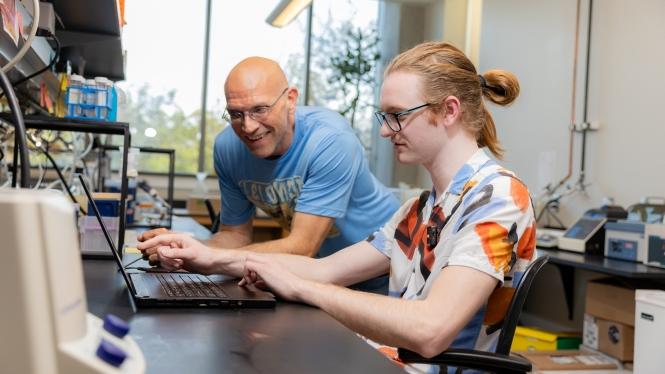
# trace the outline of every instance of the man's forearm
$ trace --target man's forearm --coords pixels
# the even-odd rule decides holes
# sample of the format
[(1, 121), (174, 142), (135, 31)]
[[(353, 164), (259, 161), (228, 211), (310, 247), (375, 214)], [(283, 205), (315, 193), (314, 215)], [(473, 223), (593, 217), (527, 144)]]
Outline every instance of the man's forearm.
[(214, 248), (219, 248), (238, 249), (251, 244), (251, 238), (247, 235), (243, 233), (228, 230), (224, 230), (216, 233), (212, 235), (209, 239), (204, 242), (207, 245)]
[(268, 241), (250, 244), (242, 247), (242, 249), (254, 252), (263, 253), (276, 253), (291, 254), (311, 257), (315, 256), (318, 251), (318, 248), (311, 248), (314, 246), (303, 243), (299, 243), (288, 236), (287, 237)]
[(302, 243), (289, 236), (284, 238), (255, 243), (251, 243), (251, 238), (241, 233), (230, 231), (222, 231), (215, 234), (204, 243), (213, 248), (235, 249), (261, 253), (279, 253), (292, 254), (310, 257), (315, 256), (319, 248), (315, 248), (309, 243)]

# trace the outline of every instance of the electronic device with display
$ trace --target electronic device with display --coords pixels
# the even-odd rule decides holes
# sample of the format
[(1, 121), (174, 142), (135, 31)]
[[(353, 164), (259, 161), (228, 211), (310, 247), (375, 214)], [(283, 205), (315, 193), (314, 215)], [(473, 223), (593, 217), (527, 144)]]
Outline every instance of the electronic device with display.
[(626, 218), (627, 213), (623, 208), (616, 206), (603, 206), (602, 208), (588, 210), (580, 219), (567, 229), (563, 236), (559, 237), (558, 246), (561, 249), (584, 253), (602, 254), (605, 240), (605, 230), (604, 226), (606, 222)]

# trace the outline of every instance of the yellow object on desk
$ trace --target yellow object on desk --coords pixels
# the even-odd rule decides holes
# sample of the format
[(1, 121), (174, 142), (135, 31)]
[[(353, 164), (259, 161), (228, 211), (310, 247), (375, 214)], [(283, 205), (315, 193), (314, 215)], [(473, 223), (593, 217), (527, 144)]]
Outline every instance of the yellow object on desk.
[(135, 247), (125, 247), (124, 253), (127, 254), (131, 254), (129, 253), (136, 254), (140, 253), (140, 251)]
[(580, 334), (574, 333), (551, 332), (533, 328), (517, 326), (511, 348), (511, 351), (549, 351), (567, 349), (578, 349), (581, 342)]

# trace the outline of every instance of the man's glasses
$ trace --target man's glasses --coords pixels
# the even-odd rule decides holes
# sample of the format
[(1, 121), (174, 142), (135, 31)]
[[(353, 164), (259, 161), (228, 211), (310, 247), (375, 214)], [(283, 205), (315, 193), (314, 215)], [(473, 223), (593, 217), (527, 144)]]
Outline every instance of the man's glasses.
[(385, 123), (392, 131), (397, 132), (401, 131), (403, 127), (402, 126), (399, 120), (399, 118), (431, 105), (432, 104), (426, 103), (413, 108), (398, 112), (394, 113), (389, 113), (378, 111), (374, 113), (380, 127)]
[(243, 122), (245, 117), (245, 113), (252, 119), (259, 122), (266, 120), (271, 110), (288, 90), (289, 87), (286, 87), (279, 96), (275, 99), (273, 103), (269, 105), (256, 106), (247, 111), (231, 110), (227, 108), (224, 117), (224, 119), (234, 124), (239, 124)]

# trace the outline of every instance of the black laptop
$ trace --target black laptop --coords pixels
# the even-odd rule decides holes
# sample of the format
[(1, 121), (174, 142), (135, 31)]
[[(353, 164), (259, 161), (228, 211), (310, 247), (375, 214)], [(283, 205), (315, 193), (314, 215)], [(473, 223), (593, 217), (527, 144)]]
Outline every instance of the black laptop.
[(237, 281), (221, 275), (206, 276), (187, 272), (171, 272), (161, 271), (157, 272), (134, 270), (128, 271), (123, 265), (117, 249), (102, 219), (98, 209), (83, 178), (79, 176), (82, 185), (115, 260), (131, 294), (137, 306), (144, 307), (206, 307), (229, 308), (270, 308), (275, 306), (275, 298), (271, 293), (260, 290), (254, 287), (242, 287), (237, 285)]

